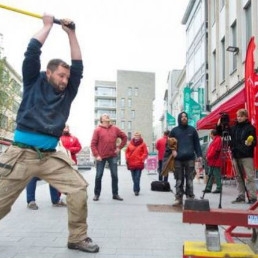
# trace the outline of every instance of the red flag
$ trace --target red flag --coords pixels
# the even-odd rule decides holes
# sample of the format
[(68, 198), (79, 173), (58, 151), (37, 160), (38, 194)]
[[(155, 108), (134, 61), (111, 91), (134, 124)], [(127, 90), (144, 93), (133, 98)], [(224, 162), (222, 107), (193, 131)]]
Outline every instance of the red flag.
[(250, 41), (247, 48), (245, 64), (245, 88), (246, 92), (247, 108), (249, 115), (250, 119), (253, 125), (255, 122), (255, 117), (254, 98), (255, 94), (254, 85), (254, 56), (253, 54), (255, 47), (254, 37), (253, 36), (250, 40)]
[[(258, 108), (257, 83), (255, 83), (255, 79), (257, 82), (257, 77), (255, 73), (254, 66), (254, 52), (256, 45), (255, 47), (254, 37), (251, 37), (247, 48), (245, 64), (245, 88), (246, 92), (247, 108), (249, 115), (250, 120), (253, 125), (255, 126), (256, 130), (256, 136), (258, 140)], [(255, 151), (254, 159), (255, 167), (257, 170), (258, 168), (258, 149), (256, 146)]]

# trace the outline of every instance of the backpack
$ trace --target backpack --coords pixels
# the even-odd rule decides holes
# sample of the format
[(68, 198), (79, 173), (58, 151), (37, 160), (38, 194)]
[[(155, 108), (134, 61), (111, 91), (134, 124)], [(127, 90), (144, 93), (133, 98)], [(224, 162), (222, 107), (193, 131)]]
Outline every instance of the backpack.
[(153, 181), (151, 184), (151, 190), (154, 191), (168, 192), (171, 191), (170, 184), (169, 182), (159, 181)]

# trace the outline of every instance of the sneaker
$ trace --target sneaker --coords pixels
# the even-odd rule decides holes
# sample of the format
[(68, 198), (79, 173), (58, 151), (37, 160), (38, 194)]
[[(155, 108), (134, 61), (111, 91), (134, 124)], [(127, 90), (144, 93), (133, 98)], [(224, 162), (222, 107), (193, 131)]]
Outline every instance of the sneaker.
[(38, 210), (39, 208), (36, 203), (35, 201), (32, 201), (27, 204), (27, 208), (31, 209), (32, 210)]
[(67, 207), (67, 204), (61, 200), (58, 201), (60, 202), (52, 204), (54, 208), (55, 207)]
[(245, 203), (245, 198), (241, 196), (238, 196), (235, 200), (231, 202), (232, 204), (239, 203)]
[(82, 241), (78, 243), (69, 243), (68, 241), (68, 246), (67, 244), (68, 249), (72, 249), (82, 251), (84, 252), (95, 253), (99, 251), (99, 246), (93, 242), (91, 238), (88, 237)]
[(116, 200), (123, 201), (123, 197), (122, 199), (119, 195), (113, 195), (113, 199)]
[(95, 195), (93, 199), (93, 201), (98, 201), (99, 200), (99, 196), (97, 195)]
[(206, 193), (211, 193), (211, 190), (205, 189), (201, 192)]
[(218, 194), (216, 193), (221, 193), (221, 190), (215, 189), (217, 190), (215, 190), (211, 193)]
[(178, 206), (182, 205), (182, 199), (181, 198), (177, 198), (173, 204), (172, 206)]
[(139, 192), (135, 192), (135, 196), (139, 196)]
[(195, 199), (195, 195), (187, 195), (186, 198), (189, 199)]

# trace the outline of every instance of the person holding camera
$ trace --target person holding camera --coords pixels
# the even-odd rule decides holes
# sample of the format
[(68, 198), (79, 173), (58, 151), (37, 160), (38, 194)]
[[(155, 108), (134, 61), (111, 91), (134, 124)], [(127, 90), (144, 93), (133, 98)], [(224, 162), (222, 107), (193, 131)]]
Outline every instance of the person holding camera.
[[(255, 179), (254, 156), (254, 149), (257, 143), (256, 138), (256, 130), (255, 128), (248, 119), (248, 111), (245, 109), (240, 109), (236, 112), (237, 118), (236, 124), (230, 128), (229, 133), (231, 140), (229, 144), (232, 152), (233, 160), (233, 164), (236, 172), (236, 176), (238, 195), (236, 199), (231, 202), (235, 204), (240, 203), (245, 203), (245, 191), (250, 204), (257, 202)], [(218, 128), (222, 131), (223, 126), (220, 119), (218, 122)]]

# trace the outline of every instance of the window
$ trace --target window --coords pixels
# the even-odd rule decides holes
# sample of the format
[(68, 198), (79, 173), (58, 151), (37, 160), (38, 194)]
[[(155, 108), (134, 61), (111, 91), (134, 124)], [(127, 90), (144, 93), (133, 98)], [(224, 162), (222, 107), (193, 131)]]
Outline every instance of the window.
[(212, 26), (215, 22), (216, 12), (216, 1), (218, 0), (210, 0), (209, 2), (211, 6), (210, 10), (211, 18), (211, 24)]
[[(235, 46), (237, 46), (237, 23), (236, 21), (232, 24), (231, 29), (231, 41), (230, 45)], [(230, 53), (231, 59), (231, 68), (230, 73), (231, 73), (235, 70), (237, 69), (237, 56), (233, 54)]]
[(125, 117), (125, 110), (123, 109), (121, 109), (121, 114), (120, 112), (121, 116), (121, 119), (124, 119)]
[(225, 5), (225, 0), (220, 0), (220, 10), (222, 10)]
[(212, 58), (211, 62), (212, 60), (211, 69), (213, 70), (211, 74), (212, 74), (211, 83), (211, 91), (214, 91), (216, 88), (216, 50), (214, 50), (212, 54)]
[(96, 105), (98, 107), (102, 107), (115, 108), (116, 106), (116, 101), (111, 99), (98, 99)]
[(121, 98), (121, 108), (124, 108), (125, 106), (125, 99), (123, 98)]
[(138, 87), (135, 87), (134, 90), (134, 95), (137, 96), (138, 96)]
[(132, 99), (128, 99), (128, 107), (130, 108), (132, 105)]
[(249, 42), (252, 35), (252, 23), (251, 6), (251, 1), (248, 1), (250, 2), (246, 5), (244, 9), (245, 13), (245, 26), (244, 31), (246, 32), (245, 36), (246, 42), (246, 49), (247, 47)]
[(124, 130), (125, 128), (125, 122), (123, 121), (121, 121), (120, 125), (121, 123), (121, 129)]
[(128, 96), (132, 96), (132, 88), (130, 86), (128, 89)]
[(97, 85), (96, 90), (97, 91), (96, 94), (98, 96), (110, 96), (115, 97), (116, 95), (116, 90), (115, 88), (105, 87), (98, 87)]
[(134, 119), (135, 119), (135, 110), (131, 110), (131, 118)]
[(221, 82), (225, 80), (225, 39), (224, 37), (221, 41), (221, 50), (220, 57), (221, 55), (220, 62), (221, 62), (220, 65), (220, 78)]
[(132, 128), (132, 122), (130, 121), (128, 121), (128, 127), (127, 125), (128, 128), (126, 129), (131, 130)]

